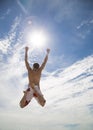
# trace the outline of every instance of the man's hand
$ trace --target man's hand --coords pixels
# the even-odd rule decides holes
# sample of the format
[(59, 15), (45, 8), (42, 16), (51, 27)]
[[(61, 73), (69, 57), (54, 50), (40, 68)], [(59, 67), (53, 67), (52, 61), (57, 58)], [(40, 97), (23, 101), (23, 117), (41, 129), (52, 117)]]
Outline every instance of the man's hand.
[(50, 50), (48, 47), (47, 52), (48, 55), (50, 51)]
[(28, 51), (29, 47), (25, 47), (25, 51)]

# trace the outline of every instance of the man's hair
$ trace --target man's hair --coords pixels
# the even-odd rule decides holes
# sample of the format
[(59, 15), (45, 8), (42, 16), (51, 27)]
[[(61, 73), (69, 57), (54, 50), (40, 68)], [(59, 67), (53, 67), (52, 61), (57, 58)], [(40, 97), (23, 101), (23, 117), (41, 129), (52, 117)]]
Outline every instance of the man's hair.
[(33, 66), (33, 68), (38, 69), (39, 68), (39, 64), (38, 63), (34, 63)]

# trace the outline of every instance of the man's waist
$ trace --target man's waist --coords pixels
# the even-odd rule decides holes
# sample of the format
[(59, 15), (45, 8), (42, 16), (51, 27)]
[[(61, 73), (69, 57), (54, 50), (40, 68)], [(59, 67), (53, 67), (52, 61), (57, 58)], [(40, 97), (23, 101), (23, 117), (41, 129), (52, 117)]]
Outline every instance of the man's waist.
[(32, 83), (29, 83), (30, 87), (34, 88), (32, 87), (36, 86), (39, 86), (39, 83), (34, 82), (30, 82)]

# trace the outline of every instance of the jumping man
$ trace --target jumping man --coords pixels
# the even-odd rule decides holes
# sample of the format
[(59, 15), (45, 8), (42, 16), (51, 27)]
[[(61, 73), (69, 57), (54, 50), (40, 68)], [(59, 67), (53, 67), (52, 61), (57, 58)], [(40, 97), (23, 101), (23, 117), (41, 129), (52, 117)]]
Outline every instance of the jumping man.
[(41, 106), (44, 106), (46, 102), (46, 100), (44, 98), (42, 92), (41, 94), (40, 85), (40, 80), (42, 71), (44, 68), (48, 59), (48, 55), (50, 51), (50, 49), (45, 50), (47, 51), (47, 53), (43, 62), (41, 65), (41, 67), (38, 63), (34, 63), (33, 66), (33, 68), (30, 67), (28, 60), (28, 52), (29, 48), (27, 47), (25, 47), (25, 64), (28, 71), (28, 78), (29, 82), (28, 84), (28, 88), (25, 92), (24, 90), (24, 95), (20, 102), (20, 107), (23, 108), (27, 105), (28, 105), (32, 98), (34, 97), (38, 102)]

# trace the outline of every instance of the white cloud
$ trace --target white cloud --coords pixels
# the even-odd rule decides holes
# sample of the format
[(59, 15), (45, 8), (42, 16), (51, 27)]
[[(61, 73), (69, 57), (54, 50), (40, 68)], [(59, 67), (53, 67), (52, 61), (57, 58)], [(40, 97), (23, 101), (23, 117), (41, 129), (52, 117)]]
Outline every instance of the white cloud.
[[(64, 70), (60, 70), (59, 72), (55, 71), (52, 75), (48, 73), (45, 78), (42, 78), (41, 83), (41, 89), (47, 101), (46, 106), (42, 109), (33, 99), (32, 102), (24, 109), (20, 109), (18, 105), (19, 102), (22, 96), (22, 91), (27, 82), (27, 78), (22, 76), (22, 74), (26, 72), (25, 65), (24, 67), (22, 61), (21, 63), (17, 61), (16, 57), (19, 58), (19, 52), (18, 52), (11, 58), (14, 58), (9, 61), (9, 65), (0, 72), (1, 73), (0, 84), (1, 88), (0, 95), (0, 105), (2, 105), (3, 109), (0, 109), (0, 117), (2, 117), (1, 123), (1, 127), (5, 130), (9, 128), (9, 130), (13, 128), (15, 130), (21, 129), (23, 130), (28, 129), (26, 130), (33, 129), (38, 130), (38, 129), (42, 130), (45, 129), (54, 130), (58, 129), (61, 130), (62, 128), (65, 130), (69, 129), (74, 126), (74, 129), (79, 127), (80, 130), (82, 130), (82, 128), (89, 128), (90, 124), (92, 124), (93, 121), (92, 114), (88, 107), (89, 104), (93, 104), (93, 56), (90, 56), (82, 60), (77, 62)], [(7, 122), (6, 118), (6, 114), (9, 119)], [(15, 129), (14, 126), (14, 124), (16, 124)], [(17, 62), (16, 64), (14, 63)], [(36, 118), (39, 117), (41, 118)]]
[(89, 24), (88, 23), (88, 20), (85, 20), (84, 22), (83, 20), (79, 26), (77, 26), (77, 29), (79, 29), (85, 25)]
[(7, 54), (9, 50), (11, 47), (10, 47), (13, 42), (14, 42), (16, 35), (16, 30), (20, 22), (20, 18), (18, 17), (16, 17), (12, 26), (11, 25), (11, 29), (10, 32), (6, 35), (8, 36), (6, 36), (2, 39), (0, 39), (0, 50), (1, 50), (3, 54)]
[(80, 25), (77, 26), (77, 30), (80, 32), (76, 34), (83, 39), (87, 38), (85, 37), (91, 34), (92, 26), (93, 22), (92, 18), (91, 21), (88, 17), (88, 19), (81, 22)]
[(77, 29), (79, 29), (83, 27), (84, 26), (90, 26), (88, 25), (93, 24), (93, 19), (90, 20), (89, 17), (88, 19), (81, 22), (80, 25), (77, 26)]
[(3, 53), (7, 53), (7, 50), (10, 45), (9, 40), (10, 39), (5, 38), (7, 39), (0, 40), (0, 51), (1, 49)]

